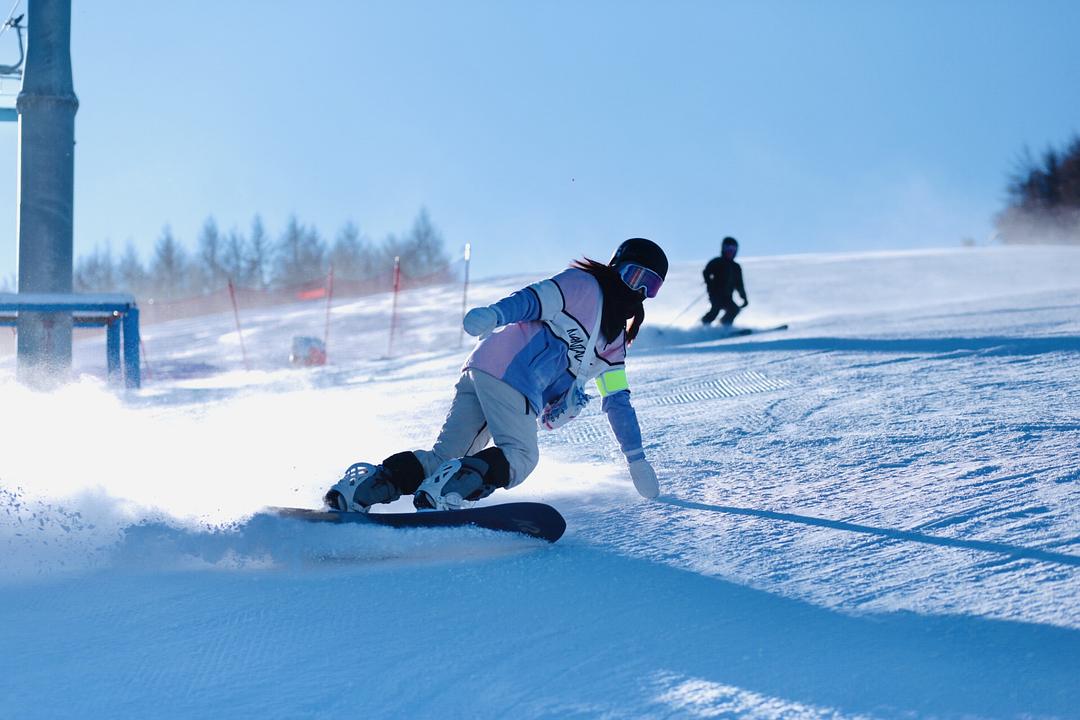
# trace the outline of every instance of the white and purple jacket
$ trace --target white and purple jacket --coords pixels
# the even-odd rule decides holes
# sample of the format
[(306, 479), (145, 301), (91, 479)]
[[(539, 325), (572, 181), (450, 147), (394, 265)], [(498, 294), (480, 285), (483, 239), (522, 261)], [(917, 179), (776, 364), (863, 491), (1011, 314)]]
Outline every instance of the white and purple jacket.
[(525, 396), (532, 410), (538, 414), (548, 404), (560, 399), (580, 377), (581, 382), (595, 378), (603, 398), (602, 408), (628, 462), (644, 458), (640, 429), (625, 378), (625, 333), (609, 341), (601, 336), (597, 338), (589, 358), (585, 356), (592, 333), (599, 332), (602, 297), (600, 285), (591, 274), (576, 268), (570, 268), (550, 278), (528, 286), (490, 306), (497, 312), (500, 328), (480, 342), (466, 361), (464, 368), (482, 371), (507, 383)]

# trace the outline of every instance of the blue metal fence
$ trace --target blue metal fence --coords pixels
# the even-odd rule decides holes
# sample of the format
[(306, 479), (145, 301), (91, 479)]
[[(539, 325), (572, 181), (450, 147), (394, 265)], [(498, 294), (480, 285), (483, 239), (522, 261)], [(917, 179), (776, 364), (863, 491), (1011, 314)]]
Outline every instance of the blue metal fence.
[(66, 314), (71, 315), (74, 327), (106, 327), (107, 374), (110, 382), (130, 388), (141, 388), (141, 372), (139, 322), (139, 312), (132, 294), (119, 294), (0, 293), (0, 326), (17, 326), (19, 312)]

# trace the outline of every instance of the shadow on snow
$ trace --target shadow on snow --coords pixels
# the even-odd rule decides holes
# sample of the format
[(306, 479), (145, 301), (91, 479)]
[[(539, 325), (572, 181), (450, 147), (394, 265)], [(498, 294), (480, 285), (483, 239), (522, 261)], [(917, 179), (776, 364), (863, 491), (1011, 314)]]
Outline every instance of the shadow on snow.
[[(840, 337), (820, 337), (788, 338), (764, 341), (738, 340), (689, 347), (669, 346), (642, 347), (644, 353), (686, 354), (728, 352), (782, 352), (815, 351), (869, 353), (922, 354), (977, 354), (983, 356), (1031, 356), (1052, 353), (1080, 353), (1080, 336), (1066, 335), (1039, 337), (1011, 337), (1001, 336), (967, 337), (905, 338), (887, 339)], [(695, 338), (688, 342), (698, 343), (701, 339)]]
[(748, 508), (706, 504), (661, 496), (658, 501), (674, 506), (689, 509), (761, 518), (874, 535), (895, 540), (961, 548), (1005, 555), (1014, 558), (1020, 558), (1080, 567), (1080, 556), (994, 542), (948, 538), (895, 529), (870, 526), (809, 516)]

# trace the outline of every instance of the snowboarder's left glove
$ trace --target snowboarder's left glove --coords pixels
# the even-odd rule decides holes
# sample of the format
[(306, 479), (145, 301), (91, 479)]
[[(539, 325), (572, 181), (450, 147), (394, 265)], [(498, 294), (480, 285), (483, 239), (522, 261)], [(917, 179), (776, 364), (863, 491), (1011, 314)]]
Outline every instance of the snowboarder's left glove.
[(468, 311), (464, 317), (463, 322), (463, 327), (466, 333), (472, 336), (479, 337), (482, 339), (492, 332), (499, 324), (499, 314), (495, 309), (489, 306), (474, 308)]
[(657, 476), (651, 464), (646, 459), (642, 458), (629, 463), (629, 470), (635, 486), (639, 494), (644, 498), (653, 499), (659, 494), (659, 488)]

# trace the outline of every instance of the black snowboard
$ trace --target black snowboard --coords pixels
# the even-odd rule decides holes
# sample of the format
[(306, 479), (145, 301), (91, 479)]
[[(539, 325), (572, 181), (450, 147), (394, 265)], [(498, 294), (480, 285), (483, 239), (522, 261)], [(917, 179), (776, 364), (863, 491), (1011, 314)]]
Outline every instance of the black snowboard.
[(375, 524), (402, 528), (474, 526), (493, 530), (520, 533), (554, 543), (563, 535), (567, 523), (556, 509), (543, 503), (527, 502), (515, 502), (450, 511), (432, 511), (397, 513), (367, 513), (295, 508), (268, 508), (279, 516), (315, 522)]

